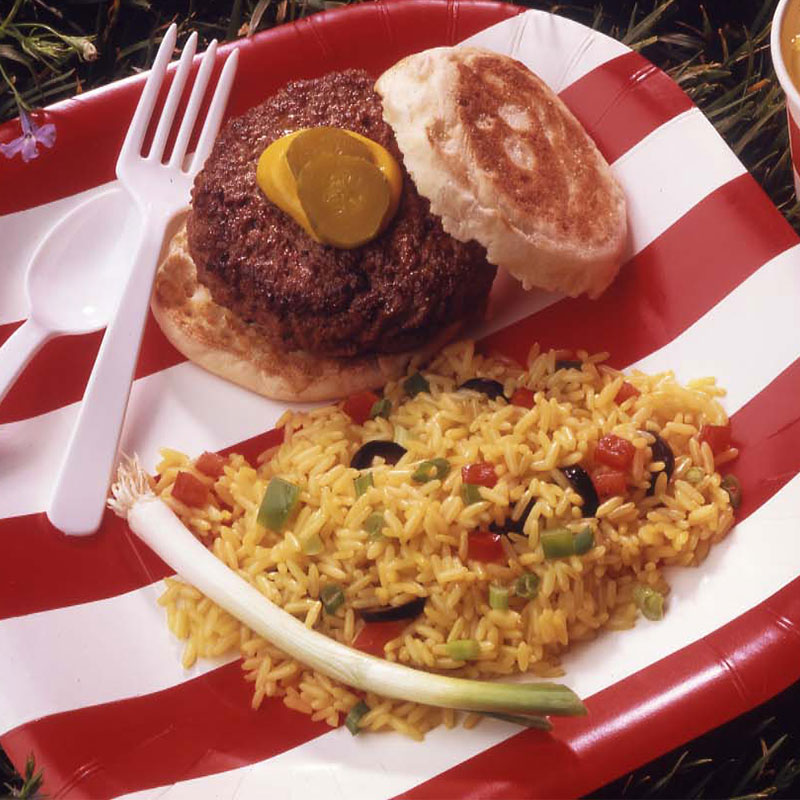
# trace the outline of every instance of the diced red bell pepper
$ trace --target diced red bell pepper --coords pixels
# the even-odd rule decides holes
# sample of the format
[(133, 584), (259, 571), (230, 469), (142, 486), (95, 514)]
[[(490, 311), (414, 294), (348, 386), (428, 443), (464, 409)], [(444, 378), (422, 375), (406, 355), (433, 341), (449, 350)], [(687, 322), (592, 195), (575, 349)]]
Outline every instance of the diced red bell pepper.
[(373, 391), (364, 391), (348, 396), (343, 403), (343, 409), (354, 422), (360, 425), (364, 423), (370, 416), (370, 412), (373, 406), (380, 398)]
[(497, 562), (506, 560), (506, 555), (502, 543), (502, 535), (492, 533), (488, 531), (476, 531), (470, 533), (468, 539), (468, 558), (479, 561), (486, 562)]
[(202, 507), (208, 502), (209, 492), (208, 487), (194, 475), (189, 472), (180, 470), (172, 487), (172, 496), (176, 499), (188, 506), (195, 507)]
[(366, 623), (354, 641), (353, 646), (363, 652), (380, 657), (384, 657), (384, 648), (387, 643), (401, 634), (405, 627), (409, 624), (410, 620), (396, 620), (394, 621)]
[(534, 392), (529, 389), (521, 387), (514, 391), (511, 397), (511, 404), (527, 408), (533, 408), (534, 404)]
[(707, 442), (711, 448), (712, 452), (716, 455), (724, 451), (730, 447), (731, 443), (731, 428), (730, 424), (724, 425), (712, 425), (706, 424), (702, 426), (700, 433), (700, 442)]
[(628, 468), (632, 462), (635, 454), (635, 448), (632, 443), (621, 437), (611, 434), (607, 434), (600, 439), (595, 447), (594, 456), (596, 461), (611, 467), (624, 470)]
[(601, 466), (592, 473), (592, 481), (599, 496), (604, 498), (613, 496), (622, 495), (625, 493), (627, 486), (626, 474), (622, 471)]
[(479, 462), (462, 467), (462, 479), (463, 483), (474, 484), (490, 488), (494, 487), (497, 483), (498, 479), (494, 467), (491, 463), (483, 462)]
[(622, 384), (615, 397), (615, 403), (620, 404), (631, 397), (638, 396), (642, 393), (629, 382), (625, 381)]
[(195, 461), (195, 466), (197, 470), (210, 477), (219, 478), (224, 472), (224, 468), (226, 459), (215, 453), (206, 451)]

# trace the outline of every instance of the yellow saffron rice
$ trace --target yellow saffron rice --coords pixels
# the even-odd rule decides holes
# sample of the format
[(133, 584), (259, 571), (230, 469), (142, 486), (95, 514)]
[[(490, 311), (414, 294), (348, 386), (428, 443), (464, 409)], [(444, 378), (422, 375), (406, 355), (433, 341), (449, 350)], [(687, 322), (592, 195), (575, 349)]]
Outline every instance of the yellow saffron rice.
[[(198, 471), (187, 455), (164, 449), (158, 469), (157, 492), (220, 560), (305, 624), (350, 645), (365, 627), (358, 610), (426, 598), (424, 611), (385, 645), (384, 657), (411, 666), (475, 679), (527, 673), (534, 678), (561, 676), (559, 658), (572, 642), (591, 639), (604, 629), (631, 628), (639, 614), (634, 594), (637, 583), (668, 595), (664, 565), (697, 566), (734, 523), (733, 509), (717, 468), (738, 455), (732, 447), (716, 455), (699, 439), (702, 424), (726, 425), (727, 418), (717, 398), (724, 393), (707, 377), (681, 387), (671, 373), (625, 375), (602, 364), (606, 356), (577, 353), (583, 368), (557, 368), (557, 360), (576, 355), (531, 349), (526, 371), (506, 361), (477, 355), (470, 341), (449, 347), (423, 372), (431, 390), (409, 398), (400, 382), (386, 386), (383, 395), (392, 402), (391, 416), (356, 425), (338, 405), (283, 415), (284, 444), (262, 455), (255, 466), (236, 454), (227, 458), (223, 476), (215, 480)], [(171, 631), (186, 643), (182, 662), (188, 668), (198, 658), (240, 653), (246, 680), (253, 683), (252, 707), (257, 708), (265, 697), (282, 697), (287, 706), (336, 727), (362, 696), (284, 655), (178, 578), (169, 578), (161, 600)], [(591, 471), (595, 443), (610, 432), (628, 440), (635, 449), (626, 496), (601, 499), (595, 518), (582, 519), (581, 499), (559, 468), (579, 464)], [(360, 721), (361, 730), (396, 730), (418, 739), (436, 725), (455, 726), (457, 712), (366, 695), (369, 711)], [(276, 475), (300, 487), (299, 509), (279, 534), (255, 521), (268, 483)], [(350, 459), (363, 443), (376, 439), (397, 441), (408, 451), (396, 465), (376, 463), (371, 469), (374, 484), (357, 498)], [(518, 518), (532, 499), (534, 504), (521, 533), (502, 537), (506, 560), (488, 564), (468, 558), (469, 534)], [(585, 555), (546, 559), (539, 539), (544, 530), (566, 526), (577, 532), (590, 526), (595, 544)], [(476, 375), (500, 381), (508, 398), (521, 386), (534, 392), (532, 409), (455, 387)], [(478, 462), (491, 463), (499, 480), (493, 488), (480, 488), (481, 501), (464, 506), (461, 467)], [(187, 507), (170, 494), (179, 471), (189, 471), (209, 487), (209, 501), (201, 508)], [(410, 478), (421, 460), (447, 458), (452, 466), (445, 479), (418, 483)], [(462, 663), (448, 657), (446, 642), (474, 638), (480, 645), (478, 659)], [(669, 482), (652, 455), (655, 432), (675, 453), (675, 469)], [(327, 583), (342, 587), (345, 600), (333, 614), (325, 612), (319, 593)], [(539, 591), (530, 599), (514, 595), (515, 582), (523, 573), (536, 573)], [(510, 589), (509, 609), (491, 608), (488, 597), (490, 583)], [(385, 524), (378, 536), (363, 529), (368, 516), (383, 511)], [(619, 404), (615, 402), (623, 380), (640, 392)], [(322, 551), (306, 556), (308, 541), (320, 538)], [(461, 719), (468, 727), (478, 722), (477, 714)]]

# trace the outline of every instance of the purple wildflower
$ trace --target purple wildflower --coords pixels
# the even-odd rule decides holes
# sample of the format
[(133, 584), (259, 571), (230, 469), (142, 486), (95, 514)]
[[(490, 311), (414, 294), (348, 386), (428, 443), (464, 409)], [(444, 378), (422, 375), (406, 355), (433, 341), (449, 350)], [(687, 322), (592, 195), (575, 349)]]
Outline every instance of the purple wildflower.
[(49, 148), (53, 146), (56, 136), (56, 128), (54, 124), (50, 123), (40, 126), (36, 124), (24, 110), (20, 109), (19, 115), (22, 131), (22, 135), (7, 143), (0, 143), (0, 153), (9, 159), (20, 153), (23, 161), (27, 163), (38, 156), (37, 143)]

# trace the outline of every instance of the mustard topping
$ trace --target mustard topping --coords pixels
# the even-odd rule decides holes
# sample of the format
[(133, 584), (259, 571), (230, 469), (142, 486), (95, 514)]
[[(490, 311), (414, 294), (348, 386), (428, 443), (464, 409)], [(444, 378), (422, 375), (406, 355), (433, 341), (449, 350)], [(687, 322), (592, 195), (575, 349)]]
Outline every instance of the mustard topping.
[[(257, 183), (268, 199), (288, 214), (316, 241), (344, 248), (356, 247), (380, 234), (388, 225), (398, 208), (402, 189), (402, 172), (399, 165), (387, 150), (374, 141), (355, 132), (332, 128), (311, 128), (294, 132), (277, 140), (267, 147), (259, 158), (256, 175)], [(304, 203), (297, 190), (305, 169), (309, 171), (302, 180)], [(375, 226), (375, 207), (382, 211), (379, 221)], [(308, 207), (313, 207), (313, 220), (309, 218)], [(351, 146), (341, 135), (354, 139)], [(388, 195), (385, 202), (383, 198), (384, 184)], [(326, 197), (318, 195), (324, 188)]]

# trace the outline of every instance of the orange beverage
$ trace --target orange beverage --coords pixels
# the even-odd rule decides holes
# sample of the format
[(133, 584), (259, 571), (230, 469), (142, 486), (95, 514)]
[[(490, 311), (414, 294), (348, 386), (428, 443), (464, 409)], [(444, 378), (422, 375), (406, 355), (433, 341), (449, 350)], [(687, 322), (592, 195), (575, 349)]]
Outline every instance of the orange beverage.
[(785, 67), (795, 86), (800, 88), (800, 2), (796, 0), (790, 0), (787, 4), (779, 29), (780, 49)]
[(791, 155), (794, 172), (796, 196), (800, 197), (800, 92), (798, 88), (800, 84), (800, 0), (779, 0), (773, 20), (770, 47), (776, 74), (786, 96), (787, 122), (789, 128)]

